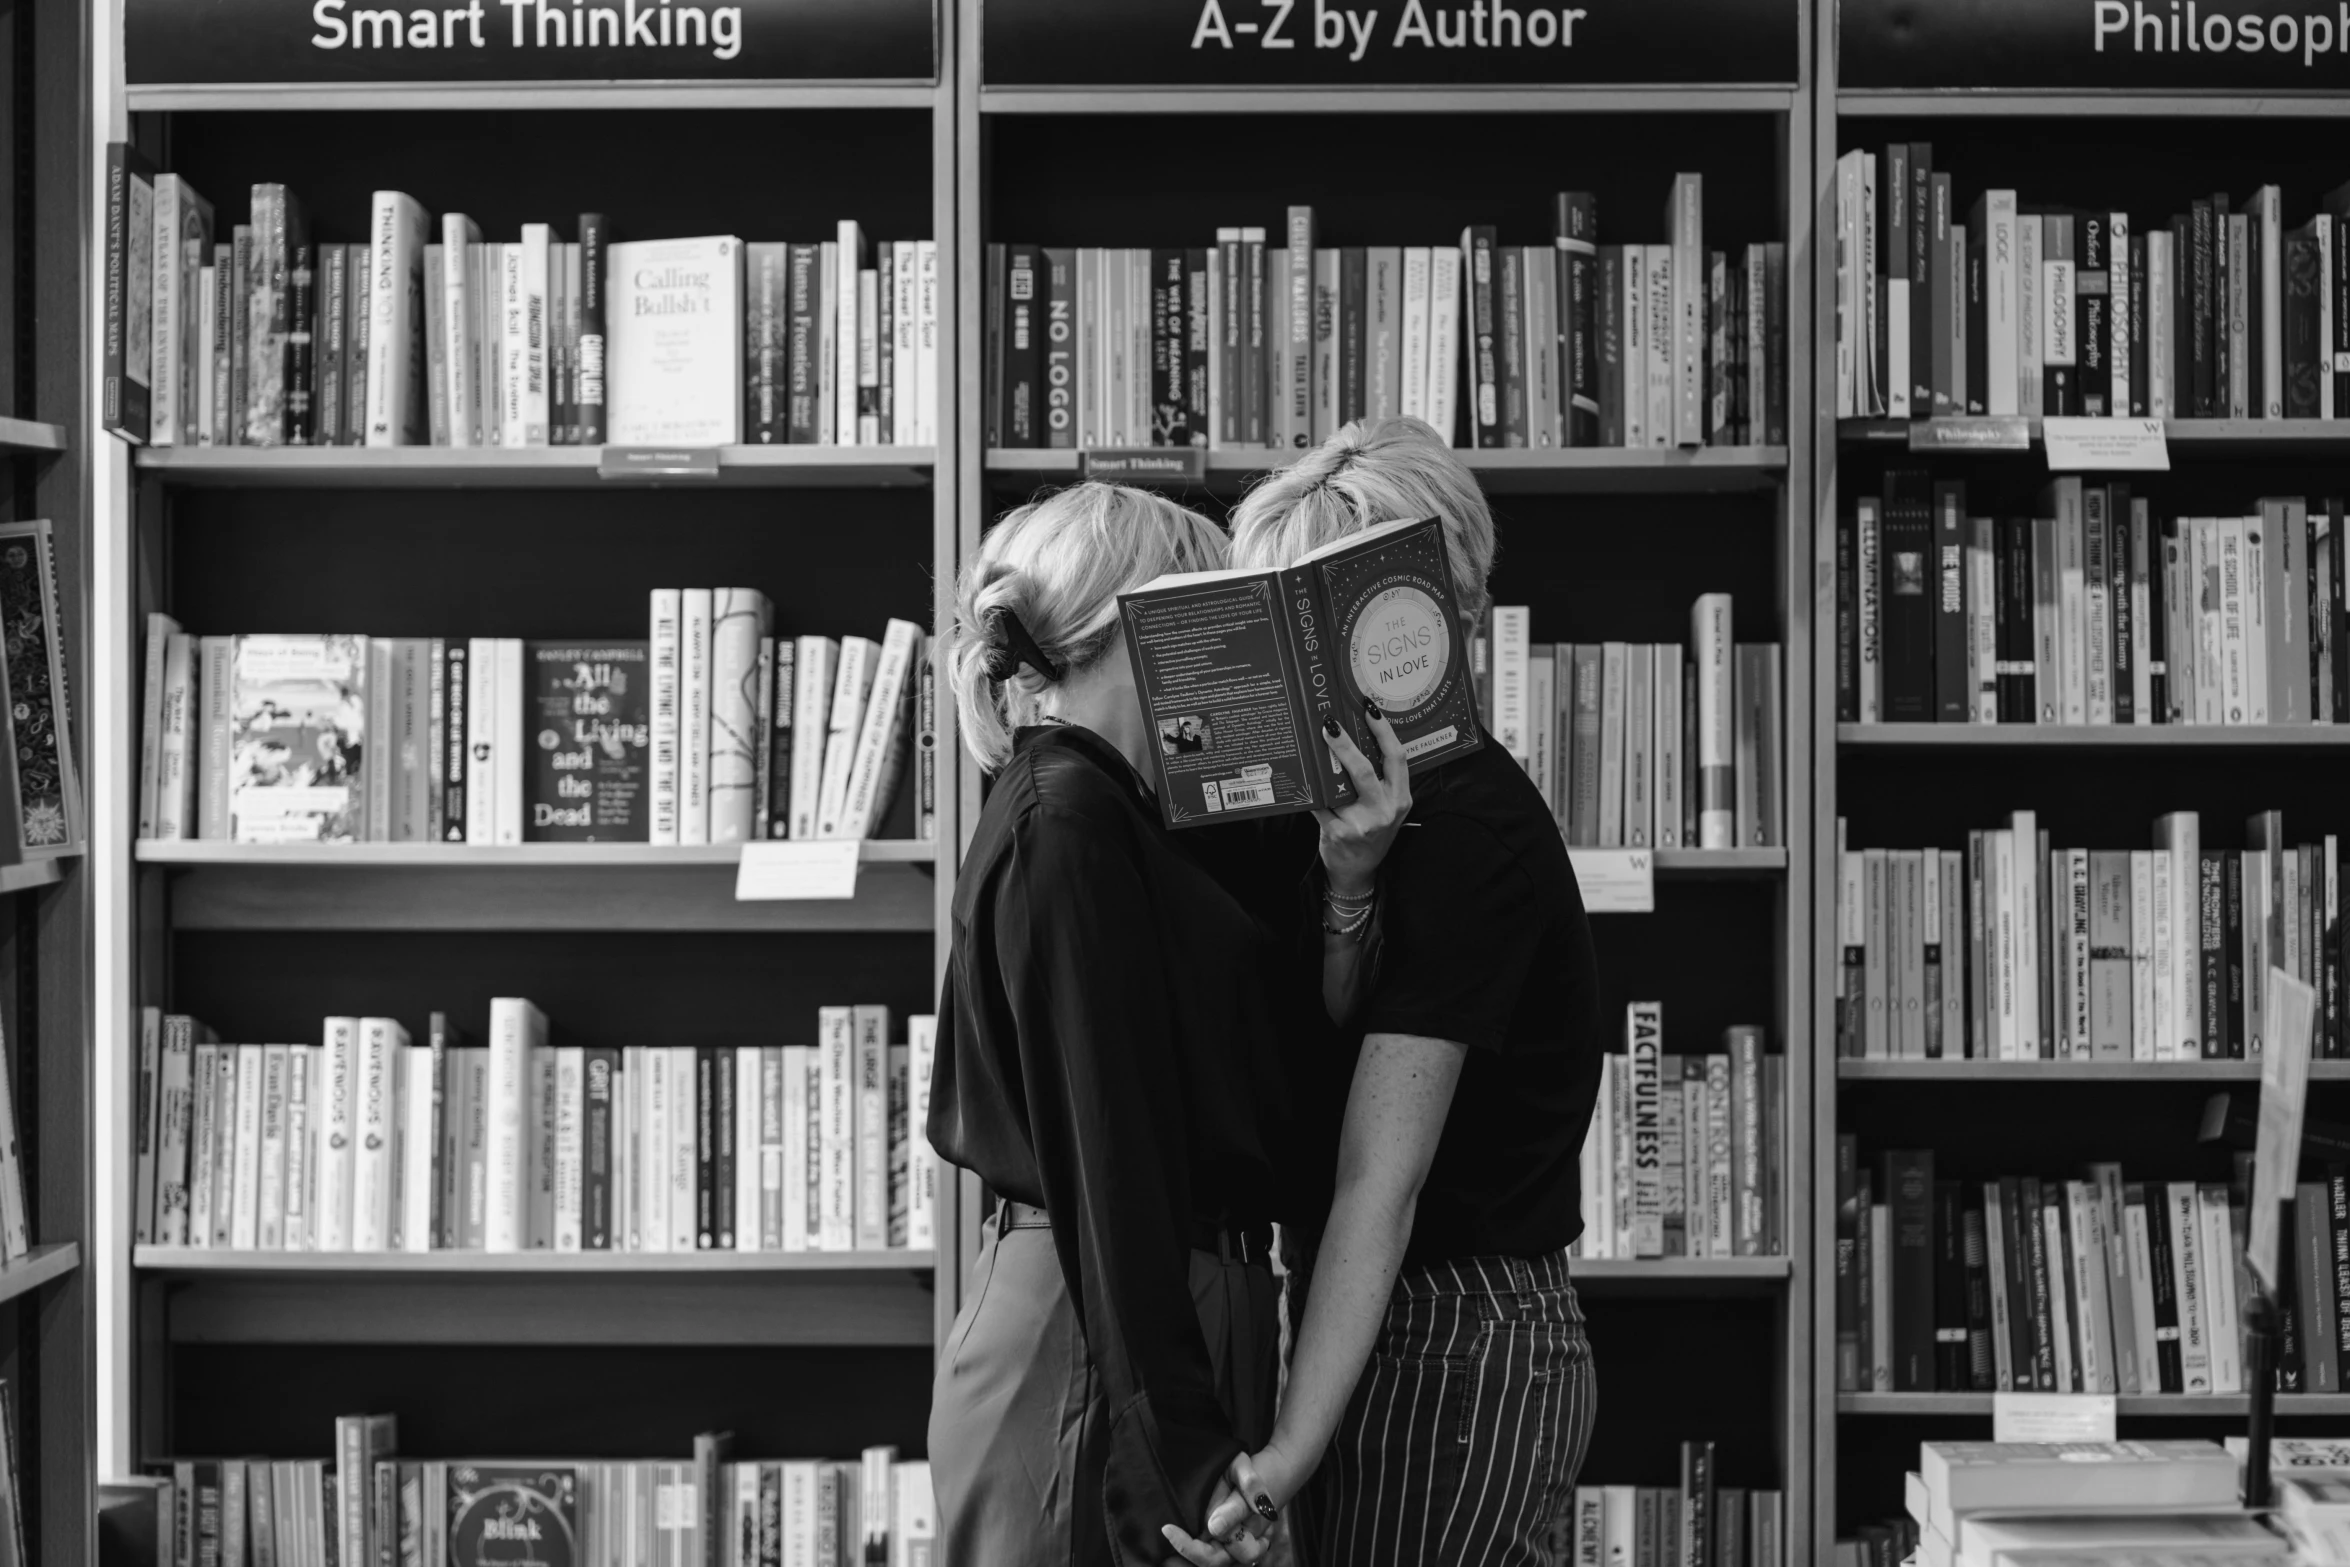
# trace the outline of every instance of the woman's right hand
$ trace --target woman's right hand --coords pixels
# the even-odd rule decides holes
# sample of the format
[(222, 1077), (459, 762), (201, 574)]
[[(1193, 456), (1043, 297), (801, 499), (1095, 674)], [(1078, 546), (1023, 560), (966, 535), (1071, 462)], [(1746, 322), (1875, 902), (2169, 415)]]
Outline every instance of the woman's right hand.
[(1374, 704), (1365, 703), (1365, 714), (1382, 753), (1376, 768), (1345, 730), (1333, 721), (1325, 724), (1325, 736), (1331, 752), (1353, 781), (1357, 798), (1336, 810), (1316, 810), (1321, 856), (1329, 889), (1348, 899), (1368, 896), (1373, 889), (1375, 873), (1403, 827), (1412, 803), (1408, 758), (1391, 722)]

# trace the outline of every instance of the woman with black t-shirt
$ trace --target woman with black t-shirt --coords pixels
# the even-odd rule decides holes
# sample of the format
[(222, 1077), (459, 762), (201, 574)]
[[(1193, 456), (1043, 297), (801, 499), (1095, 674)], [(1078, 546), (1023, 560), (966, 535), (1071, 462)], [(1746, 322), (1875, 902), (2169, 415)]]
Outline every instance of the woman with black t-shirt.
[[(999, 1197), (963, 1308), (937, 1368), (928, 1444), (940, 1513), (940, 1560), (961, 1566), (1164, 1561), (1160, 1522), (1203, 1520), (1220, 1473), (1269, 1431), (1277, 1369), (1276, 1289), (1268, 1268), (1272, 1136), (1288, 1094), (1277, 1046), (1296, 1005), (1292, 948), (1233, 898), (1203, 864), (1195, 835), (1167, 831), (1150, 783), (1157, 731), (1144, 716), (1120, 630), (1117, 595), (1159, 574), (1224, 566), (1226, 541), (1207, 521), (1149, 492), (1085, 483), (1015, 512), (990, 532), (961, 582), (951, 666), (964, 741), (994, 777), (957, 883), (927, 1135), (942, 1158), (979, 1174)], [(1322, 825), (1331, 881), (1366, 888), (1410, 801), (1400, 748), (1387, 731), (1388, 783), (1349, 745), (1334, 744), (1363, 797)]]
[[(1320, 1243), (1292, 1267), (1307, 1299), (1272, 1441), (1233, 1465), (1203, 1541), (1171, 1526), (1162, 1532), (1192, 1562), (1252, 1561), (1261, 1550), (1263, 1504), (1288, 1505), (1303, 1562), (1330, 1567), (1512, 1567), (1549, 1562), (1552, 1523), (1571, 1495), (1595, 1415), (1596, 1379), (1565, 1252), (1580, 1232), (1579, 1157), (1597, 1090), (1602, 1042), (1591, 934), (1565, 847), (1548, 807), (1523, 769), (1488, 736), (1483, 749), (1419, 774), (1404, 832), (1377, 874), (1377, 914), (1338, 1062), (1300, 1096), (1344, 1108), (1327, 1211), (1280, 1215)], [(1234, 513), (1234, 558), (1252, 567), (1287, 566), (1309, 551), (1376, 524), (1434, 515), (1443, 521), (1459, 614), (1474, 625), (1485, 612), (1495, 528), (1474, 478), (1428, 426), (1414, 419), (1354, 425), (1253, 491)]]

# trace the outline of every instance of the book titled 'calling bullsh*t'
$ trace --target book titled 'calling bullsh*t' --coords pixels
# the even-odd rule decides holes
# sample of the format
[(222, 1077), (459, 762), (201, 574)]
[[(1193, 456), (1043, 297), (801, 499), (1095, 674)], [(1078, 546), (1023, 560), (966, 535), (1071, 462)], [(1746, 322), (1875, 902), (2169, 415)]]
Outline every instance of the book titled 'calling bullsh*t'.
[(1284, 570), (1235, 570), (1164, 575), (1119, 598), (1136, 684), (1158, 742), (1153, 754), (1162, 814), (1171, 828), (1340, 806), (1355, 798), (1353, 784), (1326, 745), (1322, 724), (1335, 719), (1370, 757), (1380, 753), (1362, 709), (1374, 702), (1394, 728), (1416, 773), (1481, 747), (1470, 663), (1441, 524), (1426, 517), (1393, 522), (1323, 547)]

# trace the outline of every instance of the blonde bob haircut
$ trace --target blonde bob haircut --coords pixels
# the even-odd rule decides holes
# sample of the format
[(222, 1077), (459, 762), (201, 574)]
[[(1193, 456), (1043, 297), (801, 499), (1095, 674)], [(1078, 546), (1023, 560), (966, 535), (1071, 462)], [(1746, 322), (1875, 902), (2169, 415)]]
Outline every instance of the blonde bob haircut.
[(1253, 569), (1286, 567), (1311, 551), (1365, 529), (1396, 520), (1434, 516), (1442, 521), (1460, 615), (1474, 626), (1488, 607), (1487, 582), (1497, 547), (1491, 511), (1473, 475), (1431, 427), (1419, 419), (1398, 417), (1349, 423), (1319, 447), (1258, 483), (1232, 513), (1234, 564)]
[(1119, 594), (1165, 573), (1223, 569), (1230, 552), (1224, 533), (1206, 519), (1151, 491), (1091, 481), (1061, 490), (1013, 511), (986, 534), (958, 585), (949, 670), (964, 742), (984, 769), (996, 772), (1011, 757), (1013, 729), (1034, 721), (1048, 677), (1028, 663), (1011, 663), (997, 611), (1015, 614), (1038, 649), (1067, 677), (1092, 666), (1117, 639)]

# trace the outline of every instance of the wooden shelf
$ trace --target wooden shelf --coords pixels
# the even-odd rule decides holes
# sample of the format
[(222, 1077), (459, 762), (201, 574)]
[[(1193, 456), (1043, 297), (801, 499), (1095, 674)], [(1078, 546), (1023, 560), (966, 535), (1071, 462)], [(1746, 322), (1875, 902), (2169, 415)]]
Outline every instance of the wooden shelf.
[(1723, 1258), (1662, 1258), (1638, 1260), (1570, 1260), (1569, 1271), (1579, 1295), (1623, 1297), (1772, 1294), (1791, 1278), (1791, 1261), (1785, 1256)]
[(77, 1269), (81, 1261), (79, 1244), (71, 1241), (33, 1247), (23, 1256), (0, 1266), (0, 1302), (24, 1295)]
[[(1785, 447), (1710, 447), (1686, 449), (1638, 449), (1595, 447), (1558, 450), (1464, 449), (1457, 452), (1487, 491), (1501, 493), (1616, 494), (1735, 492), (1771, 489), (1783, 480), (1788, 461)], [(995, 484), (1016, 486), (1073, 482), (1079, 474), (1079, 454), (1073, 449), (995, 449), (986, 453), (987, 474)], [(1206, 490), (1219, 495), (1236, 495), (1277, 464), (1282, 454), (1258, 449), (1216, 449), (1206, 453)]]
[(125, 104), (130, 112), (337, 110), (373, 111), (559, 109), (931, 109), (943, 89), (930, 82), (831, 83), (678, 81), (637, 83), (518, 81), (444, 83), (271, 83), (136, 85), (125, 88)]
[(934, 844), (910, 840), (866, 840), (856, 897), (842, 900), (736, 902), (733, 889), (742, 845), (534, 844), (500, 847), (411, 843), (257, 845), (149, 839), (136, 845), (141, 863), (174, 869), (169, 889), (172, 925), (182, 930), (552, 930), (612, 932), (829, 931), (929, 933), (934, 927)]
[(2350, 724), (2260, 725), (2069, 725), (1950, 723), (1839, 723), (1835, 731), (1839, 746), (1873, 749), (2006, 748), (2025, 749), (2273, 749), (2304, 750), (2350, 748)]
[(2058, 89), (1851, 90), (1836, 93), (1836, 112), (1843, 117), (1985, 117), (2146, 118), (2225, 117), (2251, 119), (2333, 118), (2350, 115), (2350, 101), (2337, 94), (2189, 92), (2145, 93)]
[[(1894, 1416), (1991, 1416), (1994, 1394), (1979, 1392), (1842, 1394), (1836, 1396), (1837, 1411), (1844, 1414)], [(2197, 1417), (2242, 1419), (2249, 1411), (2248, 1394), (2190, 1394), (2120, 1395), (2117, 1410), (2121, 1417)], [(2280, 1394), (2274, 1404), (2279, 1417), (2350, 1415), (2350, 1394)]]
[(134, 1267), (157, 1274), (257, 1277), (453, 1276), (488, 1279), (553, 1275), (596, 1278), (624, 1276), (930, 1272), (937, 1258), (930, 1250), (783, 1252), (700, 1251), (676, 1253), (609, 1251), (492, 1253), (472, 1250), (420, 1252), (278, 1252), (144, 1245), (134, 1248)]
[(981, 88), (975, 96), (981, 114), (1175, 114), (1420, 113), (1791, 113), (1798, 95), (1789, 87), (1727, 87), (1698, 85), (1602, 87), (1569, 85), (1542, 87), (1425, 86), (1400, 84), (1366, 88), (1289, 85), (1243, 88), (1121, 86), (1113, 88), (1057, 87)]
[(66, 449), (65, 429), (60, 425), (0, 416), (0, 453), (13, 455), (59, 453)]
[[(2260, 1062), (2234, 1059), (2163, 1062), (2098, 1060), (1842, 1059), (1835, 1064), (1840, 1080), (1938, 1083), (2086, 1082), (2091, 1083), (2171, 1083), (2258, 1082)], [(2311, 1079), (2319, 1081), (2350, 1081), (2350, 1060), (2323, 1060), (2310, 1063)]]
[[(2165, 420), (2165, 439), (2173, 452), (2205, 457), (2294, 457), (2311, 460), (2350, 456), (2350, 419), (2175, 419)], [(1838, 440), (1848, 446), (1910, 449), (1913, 424), (1937, 422), (1873, 418), (1838, 420)], [(2026, 419), (2031, 441), (2029, 453), (2010, 447), (1971, 448), (1952, 446), (1917, 451), (1919, 458), (1947, 456), (1973, 460), (2023, 457), (2042, 450), (2041, 419)], [(2125, 472), (2112, 476), (2125, 483), (2136, 476)], [(1950, 424), (1988, 422), (1952, 420)]]
[(601, 446), (511, 448), (391, 447), (136, 447), (136, 467), (172, 486), (348, 488), (560, 488), (573, 487), (898, 488), (929, 486), (936, 461), (932, 447), (754, 446), (719, 447), (719, 472), (713, 478), (600, 477)]
[(0, 897), (56, 884), (62, 880), (67, 861), (74, 856), (52, 856), (43, 858), (27, 860), (15, 865), (0, 866)]

